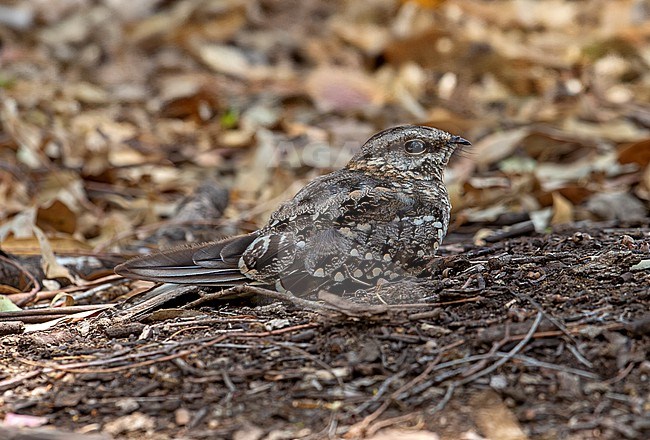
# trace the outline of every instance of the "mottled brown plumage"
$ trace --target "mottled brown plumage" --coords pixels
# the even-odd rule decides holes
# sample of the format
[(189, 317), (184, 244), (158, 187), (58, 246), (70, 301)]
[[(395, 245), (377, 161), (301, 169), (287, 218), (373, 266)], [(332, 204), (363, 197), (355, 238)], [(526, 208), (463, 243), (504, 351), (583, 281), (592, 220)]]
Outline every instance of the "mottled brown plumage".
[(247, 283), (268, 286), (298, 294), (307, 294), (320, 287), (333, 291), (350, 291), (375, 285), (381, 279), (394, 280), (404, 276), (417, 276), (434, 255), (446, 233), (449, 221), (450, 201), (443, 180), (443, 171), (451, 155), (459, 145), (469, 145), (465, 139), (434, 128), (418, 126), (402, 126), (383, 131), (370, 138), (343, 169), (313, 180), (293, 198), (279, 207), (264, 227), (253, 233), (216, 242), (179, 248), (133, 259), (117, 267), (116, 272), (126, 277), (171, 283), (226, 287)]

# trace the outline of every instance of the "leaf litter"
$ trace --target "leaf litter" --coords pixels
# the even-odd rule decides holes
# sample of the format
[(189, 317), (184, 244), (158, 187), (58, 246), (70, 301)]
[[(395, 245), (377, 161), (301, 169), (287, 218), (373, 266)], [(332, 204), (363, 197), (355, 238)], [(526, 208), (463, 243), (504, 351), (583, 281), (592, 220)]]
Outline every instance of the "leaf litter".
[[(3, 436), (29, 417), (84, 435), (99, 432), (119, 438), (391, 438), (395, 436), (419, 438), (646, 438), (648, 433), (648, 334), (650, 163), (649, 12), (647, 1), (437, 1), (223, 1), (118, 2), (10, 2), (0, 10), (3, 46), (0, 55), (0, 263), (2, 303), (17, 303), (22, 310), (0, 312)], [(128, 256), (185, 241), (204, 241), (253, 230), (311, 178), (341, 166), (367, 136), (380, 129), (403, 123), (425, 123), (462, 135), (475, 145), (453, 161), (446, 175), (454, 208), (453, 223), (440, 259), (432, 262), (432, 279), (406, 285), (388, 285), (340, 299), (321, 294), (315, 302), (261, 291), (262, 299), (196, 303), (204, 293), (192, 288), (147, 296), (148, 284), (125, 282), (110, 276), (112, 267)]]

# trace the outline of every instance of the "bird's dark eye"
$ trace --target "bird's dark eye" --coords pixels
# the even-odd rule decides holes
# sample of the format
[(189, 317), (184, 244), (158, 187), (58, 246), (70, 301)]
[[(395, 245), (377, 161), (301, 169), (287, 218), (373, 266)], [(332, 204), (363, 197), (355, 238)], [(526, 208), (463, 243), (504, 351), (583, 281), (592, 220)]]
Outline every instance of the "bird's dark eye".
[(413, 155), (419, 155), (425, 152), (427, 149), (425, 142), (421, 140), (417, 139), (407, 141), (404, 145), (404, 149), (408, 154)]

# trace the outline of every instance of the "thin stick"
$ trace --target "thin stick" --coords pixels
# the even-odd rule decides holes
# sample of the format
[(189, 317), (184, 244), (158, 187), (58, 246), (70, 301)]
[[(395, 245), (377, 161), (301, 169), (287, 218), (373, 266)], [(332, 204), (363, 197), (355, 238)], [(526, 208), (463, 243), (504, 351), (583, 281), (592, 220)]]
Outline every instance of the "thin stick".
[(26, 269), (22, 265), (17, 262), (5, 257), (0, 255), (0, 260), (17, 268), (20, 272), (24, 273), (34, 287), (27, 293), (34, 296), (39, 292), (41, 288), (40, 284), (36, 278)]

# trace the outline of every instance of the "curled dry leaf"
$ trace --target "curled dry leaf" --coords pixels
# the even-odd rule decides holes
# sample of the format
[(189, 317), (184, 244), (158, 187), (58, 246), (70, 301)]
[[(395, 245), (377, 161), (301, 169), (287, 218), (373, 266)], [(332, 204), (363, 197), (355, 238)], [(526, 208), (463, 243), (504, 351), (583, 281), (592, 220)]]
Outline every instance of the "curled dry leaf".
[(481, 166), (485, 166), (493, 164), (506, 157), (512, 154), (519, 145), (522, 140), (530, 133), (530, 128), (526, 127), (493, 133), (483, 138), (474, 144), (471, 151), (477, 165)]
[(41, 229), (35, 226), (33, 228), (34, 234), (38, 240), (41, 249), (42, 263), (42, 267), (45, 274), (46, 278), (66, 278), (75, 283), (75, 279), (68, 269), (62, 266), (57, 262), (51, 246), (47, 238)]
[(556, 225), (570, 223), (574, 220), (574, 211), (573, 206), (570, 201), (557, 192), (552, 192), (553, 206), (553, 215), (551, 219), (551, 224)]
[(77, 223), (77, 217), (75, 213), (59, 200), (55, 200), (49, 204), (45, 204), (38, 209), (37, 218), (37, 224), (42, 228), (49, 228), (61, 232), (71, 234), (75, 232)]
[(321, 67), (311, 72), (306, 81), (306, 91), (321, 111), (337, 111), (366, 110), (380, 106), (385, 100), (385, 95), (381, 88), (376, 85), (374, 79), (358, 70), (345, 68), (331, 67)]

